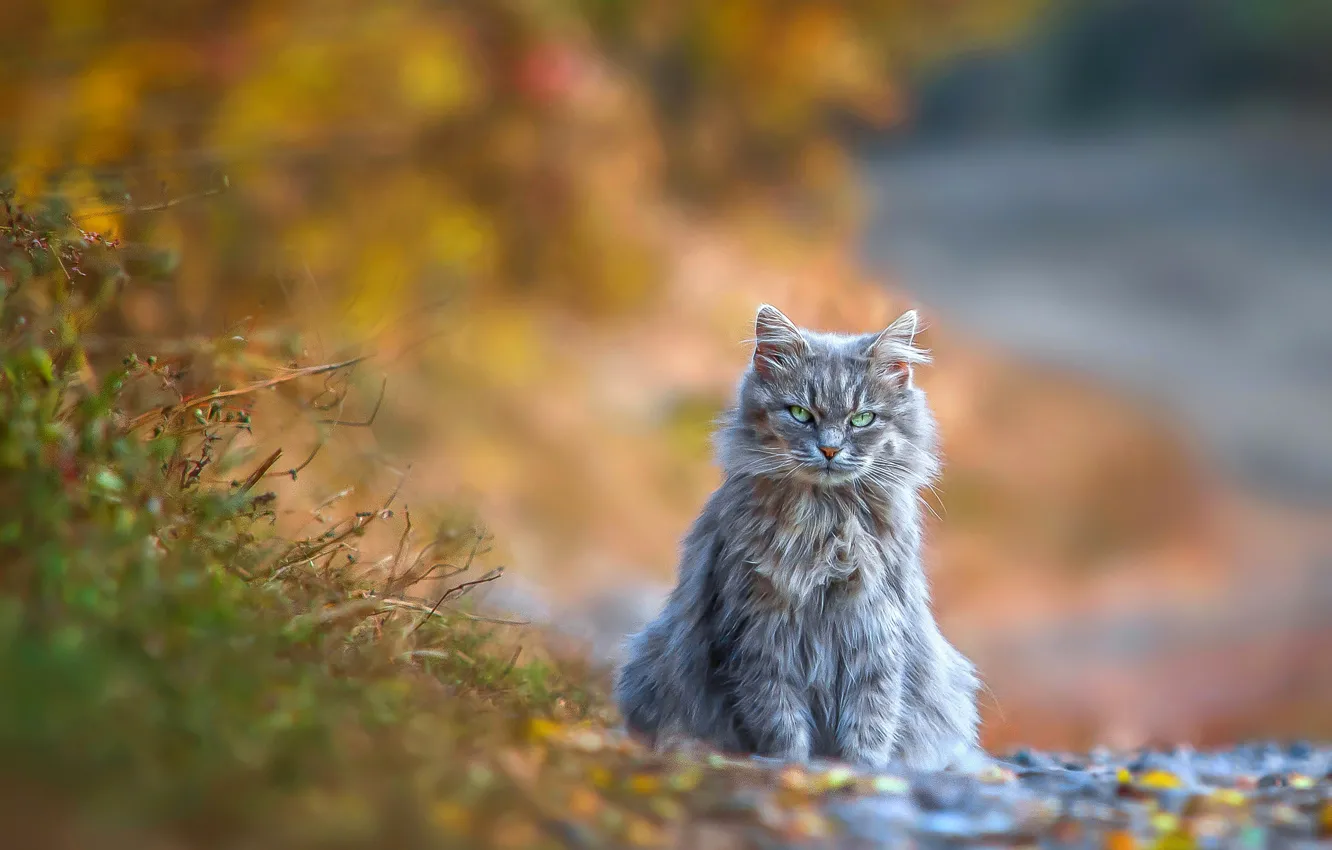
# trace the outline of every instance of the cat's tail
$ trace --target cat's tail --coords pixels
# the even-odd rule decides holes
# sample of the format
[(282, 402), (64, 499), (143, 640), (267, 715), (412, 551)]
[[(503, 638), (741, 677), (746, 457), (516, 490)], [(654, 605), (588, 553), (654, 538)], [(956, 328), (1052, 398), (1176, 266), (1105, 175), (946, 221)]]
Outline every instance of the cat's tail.
[(650, 745), (654, 743), (662, 723), (662, 711), (664, 700), (662, 673), (662, 641), (654, 628), (655, 623), (625, 640), (623, 653), (625, 660), (616, 672), (613, 689), (613, 698), (629, 732)]

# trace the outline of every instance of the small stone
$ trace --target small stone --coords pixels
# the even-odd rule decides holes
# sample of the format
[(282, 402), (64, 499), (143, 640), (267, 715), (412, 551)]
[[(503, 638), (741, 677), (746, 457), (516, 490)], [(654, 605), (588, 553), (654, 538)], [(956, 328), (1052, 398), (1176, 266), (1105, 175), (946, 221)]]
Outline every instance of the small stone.
[(901, 832), (905, 826), (914, 820), (915, 812), (904, 796), (868, 797), (836, 802), (828, 807), (828, 814), (836, 819), (843, 827), (843, 831), (847, 836), (863, 841), (872, 842), (873, 846), (880, 846), (885, 836)]
[(1009, 760), (1022, 767), (1038, 767), (1037, 759), (1031, 751), (1026, 749), (1021, 749), (1012, 754)]
[(924, 813), (918, 818), (917, 829), (922, 832), (931, 833), (937, 836), (959, 837), (968, 836), (973, 833), (969, 819), (964, 815), (957, 812), (947, 811), (934, 811)]
[(938, 811), (962, 808), (975, 787), (963, 777), (944, 774), (936, 774), (923, 777), (913, 788), (913, 796), (918, 806), (927, 811)]
[(1287, 755), (1296, 759), (1308, 759), (1313, 755), (1314, 750), (1311, 744), (1306, 741), (1295, 741), (1288, 745), (1287, 750)]
[(995, 809), (991, 809), (980, 816), (974, 824), (975, 831), (979, 834), (987, 836), (999, 836), (1011, 834), (1017, 829), (1016, 818), (1010, 813)]
[(1287, 804), (1278, 804), (1271, 809), (1270, 816), (1274, 823), (1289, 826), (1295, 826), (1300, 824), (1306, 820), (1301, 813), (1293, 807)]

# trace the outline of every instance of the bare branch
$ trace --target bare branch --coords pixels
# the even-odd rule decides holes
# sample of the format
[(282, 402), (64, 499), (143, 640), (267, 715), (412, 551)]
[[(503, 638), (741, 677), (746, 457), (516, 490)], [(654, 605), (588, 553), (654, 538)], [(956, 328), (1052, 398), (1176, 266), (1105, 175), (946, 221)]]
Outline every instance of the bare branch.
[(447, 615), (426, 604), (399, 597), (379, 597), (379, 601), (390, 608), (414, 611), (428, 617), (435, 617), (444, 618), (451, 615), (460, 617), (472, 621), (515, 626), (526, 626), (531, 625), (531, 621), (474, 614), (470, 612), (451, 610)]
[(392, 594), (397, 577), (397, 572), (412, 529), (412, 523), (409, 509), (404, 507), (405, 525), (396, 552), (391, 563), (389, 576), (385, 586), (386, 594)]
[[(208, 404), (216, 400), (246, 395), (301, 378), (324, 374), (353, 366), (369, 359), (369, 355), (362, 355), (335, 363), (291, 369), (275, 377), (233, 389), (216, 392), (183, 401), (181, 407), (189, 407)], [(133, 431), (152, 421), (156, 417), (161, 415), (161, 411), (153, 411), (141, 415), (132, 420), (127, 427), (127, 431)]]
[(257, 484), (282, 455), (282, 449), (280, 448), (274, 451), (261, 465), (254, 470), (241, 486), (238, 491), (238, 494), (244, 495)]
[[(429, 615), (434, 615), (445, 601), (452, 597), (464, 595), (476, 586), (494, 581), (501, 577), (504, 571), (504, 567), (497, 567), (479, 578), (471, 581), (465, 582), (450, 588), (443, 593), (430, 610)], [(412, 634), (419, 629), (430, 617), (426, 616), (421, 619), (411, 631)]]
[(320, 420), (320, 424), (349, 427), (368, 427), (372, 426), (378, 415), (386, 394), (387, 382), (387, 377), (385, 377), (381, 385), (381, 389), (373, 409), (368, 418), (364, 421), (345, 421), (340, 419)]
[(154, 204), (142, 205), (129, 205), (90, 212), (73, 219), (76, 223), (96, 216), (114, 214), (131, 214), (149, 212), (163, 211), (185, 203), (219, 195), (230, 189), (224, 177), (224, 185), (217, 188), (175, 198)]

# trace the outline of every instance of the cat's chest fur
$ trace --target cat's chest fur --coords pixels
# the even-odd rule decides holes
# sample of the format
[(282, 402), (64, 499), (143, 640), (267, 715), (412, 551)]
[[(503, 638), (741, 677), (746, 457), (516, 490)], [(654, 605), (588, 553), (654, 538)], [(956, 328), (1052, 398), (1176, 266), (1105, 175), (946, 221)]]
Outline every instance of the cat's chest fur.
[(854, 603), (883, 593), (890, 545), (886, 506), (869, 502), (855, 495), (812, 489), (793, 492), (756, 492), (738, 520), (756, 533), (745, 535), (747, 551), (737, 553), (749, 568), (754, 584), (749, 591), (764, 597), (761, 601), (773, 611), (787, 611), (801, 621), (832, 608)]

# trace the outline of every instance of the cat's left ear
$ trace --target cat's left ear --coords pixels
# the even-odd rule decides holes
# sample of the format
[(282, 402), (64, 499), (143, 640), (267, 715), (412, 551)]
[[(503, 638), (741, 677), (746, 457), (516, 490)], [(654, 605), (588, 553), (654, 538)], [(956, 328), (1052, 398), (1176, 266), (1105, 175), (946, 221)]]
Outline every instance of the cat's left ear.
[(755, 370), (765, 378), (770, 378), (775, 372), (791, 368), (808, 350), (808, 344), (798, 328), (780, 311), (768, 304), (762, 304), (758, 309), (755, 321), (755, 347), (753, 362)]
[(869, 347), (869, 355), (872, 366), (881, 377), (894, 382), (901, 382), (906, 386), (911, 386), (913, 381), (913, 368), (914, 364), (929, 363), (929, 353), (915, 345), (915, 338), (920, 326), (919, 314), (914, 310), (908, 310), (874, 337)]

